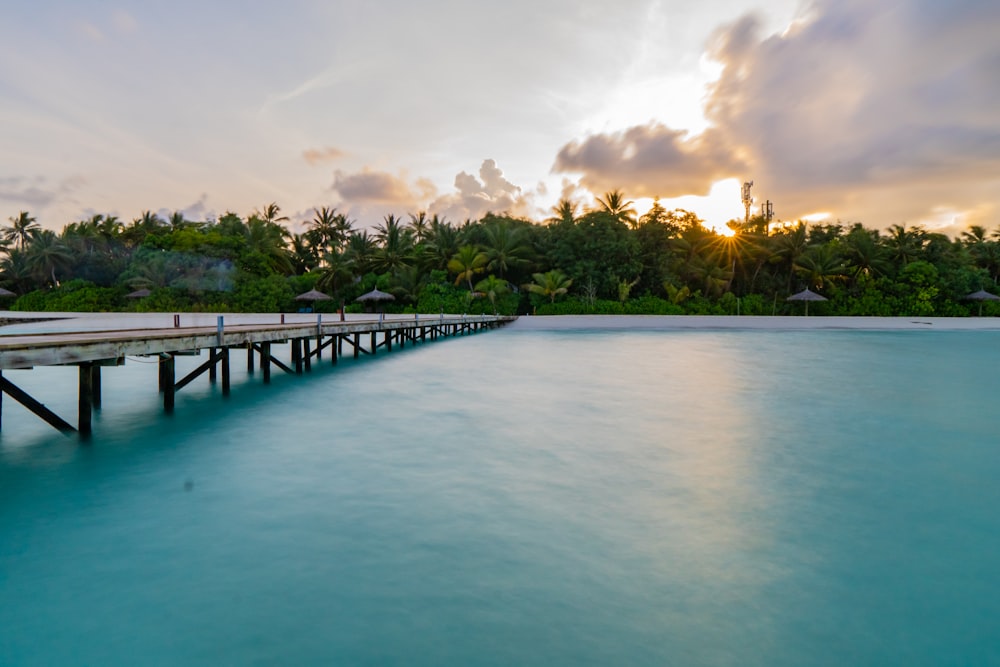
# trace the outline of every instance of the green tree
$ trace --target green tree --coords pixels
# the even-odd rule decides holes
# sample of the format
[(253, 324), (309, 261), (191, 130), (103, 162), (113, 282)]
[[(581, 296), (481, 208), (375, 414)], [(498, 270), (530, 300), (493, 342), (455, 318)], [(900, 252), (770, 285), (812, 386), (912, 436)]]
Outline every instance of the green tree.
[(574, 281), (557, 269), (554, 269), (544, 273), (536, 273), (532, 276), (534, 281), (524, 286), (529, 292), (549, 298), (550, 303), (554, 303), (556, 297), (567, 293), (569, 288)]
[(448, 263), (448, 270), (456, 275), (455, 285), (463, 281), (467, 282), (470, 292), (474, 291), (472, 280), (474, 276), (484, 271), (488, 261), (487, 255), (473, 245), (465, 245), (460, 247), (458, 251)]
[(16, 242), (19, 249), (23, 251), (26, 247), (27, 243), (33, 232), (40, 230), (40, 225), (37, 224), (36, 218), (32, 216), (26, 211), (20, 211), (17, 216), (9, 217), (11, 225), (3, 229), (4, 238), (9, 242)]
[(483, 293), (489, 300), (493, 306), (494, 314), (497, 315), (497, 299), (501, 296), (509, 292), (509, 286), (506, 280), (497, 277), (491, 274), (486, 278), (478, 282), (475, 287), (476, 291)]
[(631, 226), (635, 226), (637, 223), (636, 212), (633, 206), (634, 202), (626, 199), (625, 195), (621, 191), (616, 189), (597, 198), (597, 202), (599, 206), (599, 210), (604, 211), (616, 219)]

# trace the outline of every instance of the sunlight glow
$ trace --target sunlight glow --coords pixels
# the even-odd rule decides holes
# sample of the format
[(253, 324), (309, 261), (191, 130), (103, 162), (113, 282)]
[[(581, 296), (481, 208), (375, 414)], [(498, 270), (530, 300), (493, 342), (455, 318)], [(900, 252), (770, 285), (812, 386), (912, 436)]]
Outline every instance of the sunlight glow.
[(823, 211), (825, 212), (818, 212), (803, 216), (800, 219), (807, 222), (822, 222), (830, 219), (832, 213)]
[[(725, 224), (732, 220), (742, 221), (745, 214), (740, 198), (741, 194), (741, 184), (736, 178), (715, 182), (707, 196), (687, 195), (680, 197), (660, 200), (661, 206), (668, 211), (680, 208), (693, 212), (704, 221), (705, 226), (724, 236), (732, 236), (735, 232)], [(654, 199), (644, 197), (633, 200), (633, 206), (638, 216), (642, 216), (652, 208)]]
[(725, 224), (731, 220), (743, 220), (745, 213), (741, 201), (741, 183), (738, 179), (733, 178), (715, 182), (707, 196), (687, 195), (671, 199), (661, 199), (661, 205), (668, 210), (676, 208), (681, 208), (692, 211), (704, 220), (705, 226), (727, 236), (731, 231)]

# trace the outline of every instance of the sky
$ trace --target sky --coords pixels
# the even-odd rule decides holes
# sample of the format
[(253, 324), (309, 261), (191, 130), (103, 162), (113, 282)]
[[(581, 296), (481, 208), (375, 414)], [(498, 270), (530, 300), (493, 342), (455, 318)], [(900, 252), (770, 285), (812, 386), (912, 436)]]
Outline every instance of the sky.
[(25, 209), (52, 230), (101, 212), (129, 221), (147, 210), (209, 220), (230, 211), (245, 215), (275, 201), (297, 231), (319, 206), (332, 206), (364, 226), (423, 210), (458, 223), (493, 211), (544, 220), (562, 196), (589, 207), (597, 196), (618, 188), (642, 210), (657, 196), (664, 206), (689, 208), (715, 227), (743, 215), (739, 185), (753, 180), (754, 209), (771, 200), (777, 220), (837, 220), (881, 228), (894, 224), (920, 224), (954, 234), (973, 224), (1000, 226), (1000, 4), (994, 0), (630, 0), (506, 0), (503, 4), (447, 0), (126, 1), (4, 0), (0, 13), (0, 211), (6, 219)]

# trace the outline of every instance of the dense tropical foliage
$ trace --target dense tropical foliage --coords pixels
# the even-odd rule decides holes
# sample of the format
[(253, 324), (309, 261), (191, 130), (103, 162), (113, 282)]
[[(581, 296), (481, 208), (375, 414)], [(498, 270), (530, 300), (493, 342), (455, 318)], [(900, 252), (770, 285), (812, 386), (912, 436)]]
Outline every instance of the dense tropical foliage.
[[(594, 209), (581, 211), (573, 201), (560, 201), (544, 224), (494, 213), (458, 224), (421, 212), (408, 214), (408, 220), (390, 213), (373, 230), (360, 229), (347, 216), (328, 206), (316, 209), (300, 234), (292, 233), (279, 205), (271, 203), (245, 217), (228, 212), (217, 220), (191, 222), (178, 212), (165, 218), (146, 210), (129, 223), (105, 214), (68, 224), (58, 233), (42, 227), (29, 212), (19, 211), (0, 232), (0, 285), (18, 294), (2, 304), (17, 310), (294, 311), (304, 306), (293, 297), (315, 287), (335, 298), (317, 308), (360, 310), (355, 297), (376, 287), (397, 297), (386, 309), (403, 312), (788, 314), (800, 312), (800, 306), (785, 299), (806, 286), (830, 299), (812, 306), (813, 314), (846, 315), (965, 316), (978, 313), (981, 303), (964, 301), (964, 295), (982, 289), (996, 293), (1000, 274), (1000, 233), (973, 225), (956, 240), (918, 226), (894, 225), (882, 232), (857, 223), (768, 225), (761, 218), (729, 222), (731, 235), (710, 230), (691, 211), (664, 209), (658, 202), (641, 217), (620, 190), (600, 196)], [(1000, 315), (1000, 306), (987, 301), (983, 314)], [(128, 296), (140, 289), (149, 290), (148, 296)]]

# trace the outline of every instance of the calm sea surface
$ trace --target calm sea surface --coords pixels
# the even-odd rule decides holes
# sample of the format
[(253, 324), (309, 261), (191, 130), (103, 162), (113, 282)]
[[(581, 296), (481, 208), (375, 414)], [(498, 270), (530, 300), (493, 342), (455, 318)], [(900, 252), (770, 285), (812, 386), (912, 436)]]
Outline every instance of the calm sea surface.
[[(301, 378), (275, 374), (269, 387), (246, 377), (242, 355), (235, 355), (233, 394), (226, 400), (202, 378), (178, 394), (175, 415), (162, 415), (153, 365), (135, 361), (103, 371), (104, 409), (95, 419), (93, 445), (59, 435), (5, 396), (0, 451), (0, 665), (973, 665), (1000, 664), (1000, 433), (997, 406), (1000, 334), (985, 332), (742, 332), (528, 331), (515, 327), (319, 368)], [(75, 415), (75, 370), (54, 368), (4, 373), (62, 415)]]

